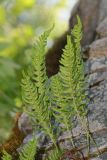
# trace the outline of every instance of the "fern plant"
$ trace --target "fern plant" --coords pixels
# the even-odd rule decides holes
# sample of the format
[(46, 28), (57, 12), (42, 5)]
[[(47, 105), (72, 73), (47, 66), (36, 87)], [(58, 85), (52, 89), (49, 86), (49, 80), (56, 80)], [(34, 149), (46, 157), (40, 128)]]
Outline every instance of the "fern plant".
[[(37, 144), (37, 140), (35, 139), (31, 139), (24, 147), (19, 154), (19, 160), (34, 160), (35, 154), (36, 154)], [(12, 160), (12, 157), (5, 151), (4, 150), (2, 160)]]
[(10, 156), (6, 151), (5, 151), (4, 150), (2, 160), (12, 160), (11, 154)]
[[(62, 123), (63, 125), (63, 129), (69, 131), (71, 131), (74, 126), (73, 121), (72, 121), (74, 116), (76, 116), (78, 120), (81, 124), (85, 131), (86, 131), (87, 137), (91, 137), (87, 128), (86, 118), (85, 118), (87, 113), (86, 111), (86, 107), (88, 103), (88, 101), (86, 93), (86, 83), (84, 75), (84, 64), (82, 59), (80, 42), (82, 37), (82, 25), (79, 17), (77, 15), (77, 23), (74, 27), (70, 35), (67, 36), (67, 43), (63, 52), (60, 62), (60, 68), (58, 73), (50, 78), (48, 78), (46, 74), (45, 61), (45, 47), (46, 49), (47, 38), (52, 28), (44, 33), (39, 39), (36, 44), (35, 49), (35, 53), (32, 59), (32, 64), (26, 75), (24, 72), (22, 83), (23, 99), (28, 106), (25, 110), (31, 117), (36, 124), (37, 122), (41, 126), (44, 131), (50, 138), (54, 144), (55, 146), (56, 144), (56, 140), (57, 138), (53, 131), (54, 126), (52, 126), (51, 120), (51, 116), (53, 115), (55, 119), (56, 122), (60, 124)], [(71, 135), (71, 140), (73, 147), (75, 146), (74, 141), (72, 136)]]
[[(24, 110), (30, 117), (33, 123), (39, 125), (41, 130), (48, 136), (49, 136), (55, 148), (53, 152), (49, 156), (46, 160), (58, 160), (62, 154), (61, 150), (56, 144), (57, 139), (57, 135), (54, 131), (54, 125), (51, 118), (54, 117), (55, 122), (59, 124), (60, 131), (66, 130), (67, 131), (71, 131), (71, 134), (74, 126), (73, 119), (74, 115), (79, 120), (77, 121), (81, 123), (81, 127), (85, 130), (87, 137), (93, 140), (91, 136), (87, 127), (87, 123), (86, 119), (87, 113), (87, 108), (88, 100), (86, 92), (87, 87), (86, 86), (86, 81), (84, 75), (84, 64), (82, 59), (80, 42), (82, 37), (82, 25), (79, 17), (77, 15), (77, 23), (74, 27), (70, 35), (67, 36), (67, 43), (63, 52), (62, 56), (60, 60), (60, 68), (58, 73), (50, 78), (48, 78), (46, 74), (45, 59), (46, 47), (47, 43), (47, 39), (53, 27), (42, 34), (37, 41), (34, 48), (35, 52), (32, 58), (32, 62), (30, 66), (27, 71), (27, 73), (23, 72), (22, 87), (22, 97), (26, 107), (25, 106)], [(36, 152), (37, 141), (34, 140), (29, 142), (19, 155), (20, 160), (33, 160)], [(5, 151), (3, 158), (3, 160), (11, 160), (11, 158)], [(73, 147), (75, 147), (75, 145), (72, 135), (71, 140)], [(63, 123), (63, 129), (61, 126)]]
[(51, 152), (48, 156), (49, 157), (45, 160), (59, 160), (63, 154), (63, 151), (62, 150), (58, 150), (57, 148), (52, 151)]
[(19, 154), (19, 159), (22, 160), (34, 160), (34, 158), (36, 154), (37, 144), (37, 140), (35, 139), (30, 140), (28, 143), (27, 143), (23, 149)]

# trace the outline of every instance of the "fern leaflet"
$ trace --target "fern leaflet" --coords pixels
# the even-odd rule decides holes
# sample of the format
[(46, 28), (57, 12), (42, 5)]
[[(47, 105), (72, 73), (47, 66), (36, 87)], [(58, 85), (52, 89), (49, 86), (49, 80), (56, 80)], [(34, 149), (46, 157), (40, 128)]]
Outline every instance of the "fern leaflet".
[(37, 140), (35, 139), (30, 140), (28, 143), (27, 143), (23, 149), (19, 154), (19, 159), (22, 160), (34, 160), (34, 159), (36, 152), (37, 144)]
[(63, 153), (61, 150), (55, 149), (52, 151), (51, 152), (46, 160), (59, 160), (61, 156)]
[(3, 155), (2, 160), (12, 160), (11, 154), (10, 156), (6, 151), (3, 151)]

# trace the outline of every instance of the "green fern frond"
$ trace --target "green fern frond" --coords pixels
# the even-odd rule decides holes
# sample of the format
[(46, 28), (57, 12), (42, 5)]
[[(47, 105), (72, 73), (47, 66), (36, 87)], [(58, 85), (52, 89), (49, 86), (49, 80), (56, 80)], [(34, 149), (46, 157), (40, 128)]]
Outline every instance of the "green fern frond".
[(68, 106), (69, 106), (68, 100), (66, 99), (66, 95), (64, 93), (64, 88), (61, 82), (59, 75), (58, 74), (56, 75), (51, 78), (52, 82), (51, 86), (53, 97), (53, 101), (54, 107), (52, 107), (52, 111), (53, 110), (55, 114), (54, 115), (56, 119), (59, 123), (62, 122), (65, 126), (65, 128), (67, 128), (67, 131), (69, 127), (69, 123), (70, 121), (70, 125), (71, 127), (71, 123), (69, 118), (71, 118), (70, 116), (72, 112), (70, 111)]
[(47, 39), (53, 27), (52, 28), (42, 34), (39, 38), (36, 43), (35, 50), (36, 53), (34, 55), (32, 59), (32, 63), (30, 71), (26, 75), (25, 73), (23, 74), (22, 85), (22, 96), (25, 103), (31, 105), (28, 107), (26, 107), (25, 111), (29, 114), (35, 123), (38, 121), (38, 123), (42, 128), (46, 134), (50, 137), (53, 143), (55, 144), (55, 139), (53, 133), (53, 129), (50, 121), (51, 117), (50, 104), (50, 95), (49, 93), (50, 89), (50, 85), (48, 77), (46, 76), (45, 57), (45, 53), (46, 49)]
[(12, 160), (12, 158), (10, 154), (9, 154), (5, 151), (3, 151), (3, 155), (2, 160)]
[(51, 81), (51, 87), (54, 97), (53, 96), (54, 100), (53, 98), (53, 104), (54, 102), (56, 106), (62, 106), (64, 102), (64, 97), (62, 91), (63, 91), (63, 87), (61, 83), (60, 82), (59, 75), (58, 74), (54, 76), (52, 76)]
[(68, 99), (72, 99), (71, 98), (72, 91), (74, 87), (74, 83), (75, 83), (73, 79), (74, 75), (74, 67), (77, 67), (75, 66), (74, 65), (74, 57), (75, 55), (73, 42), (71, 40), (71, 36), (67, 36), (67, 46), (66, 44), (64, 51), (63, 49), (63, 54), (61, 59), (60, 62), (60, 68), (59, 75), (62, 82), (62, 84), (64, 88), (64, 93), (66, 94), (66, 98)]
[(40, 36), (35, 45), (35, 54), (33, 55), (32, 62), (32, 69), (33, 71), (31, 79), (32, 77), (32, 79), (35, 83), (36, 87), (38, 88), (38, 94), (43, 95), (45, 94), (46, 86), (47, 78), (48, 80), (46, 73), (45, 61), (46, 47), (47, 43), (47, 39), (54, 26), (53, 26), (48, 30), (46, 31)]
[(82, 37), (82, 26), (80, 18), (77, 15), (77, 23), (78, 21), (77, 25), (75, 25), (74, 29), (73, 29), (71, 34), (73, 35), (74, 39), (75, 55), (74, 57), (75, 61), (74, 65), (76, 66), (75, 71), (74, 69), (74, 74), (75, 74), (74, 78), (76, 89), (74, 95), (76, 95), (76, 101), (75, 99), (76, 105), (76, 106), (81, 115), (85, 116), (84, 115), (86, 114), (85, 110), (88, 102), (88, 99), (86, 93), (86, 88), (87, 90), (86, 83), (86, 79), (84, 73), (84, 65), (81, 52), (81, 46), (80, 42)]
[[(22, 84), (22, 88), (23, 94), (22, 93), (23, 97), (22, 95), (24, 101), (28, 104), (29, 104), (29, 108), (28, 105), (25, 109), (25, 112), (27, 112), (33, 121), (34, 122), (38, 121), (38, 123), (42, 128), (47, 135), (55, 142), (54, 137), (53, 139), (52, 127), (50, 121), (50, 110), (48, 109), (48, 105), (44, 100), (45, 97), (39, 97), (37, 90), (34, 84), (31, 80), (29, 76), (30, 75), (23, 74)], [(45, 107), (44, 105), (45, 103)]]
[(53, 149), (55, 150), (51, 151), (51, 153), (50, 153), (48, 158), (45, 160), (59, 160), (61, 157), (63, 153), (63, 151), (57, 149)]
[[(79, 44), (82, 38), (82, 24), (79, 16), (77, 16), (77, 24), (75, 24), (75, 25), (72, 31), (71, 30), (71, 35), (73, 35), (75, 43), (77, 44), (78, 42)], [(80, 48), (81, 46), (82, 45), (77, 46)]]
[(22, 95), (23, 101), (27, 104), (34, 106), (36, 102), (38, 105), (38, 100), (37, 89), (33, 83), (32, 82), (30, 77), (28, 77), (30, 76), (24, 73), (26, 72), (23, 72), (23, 77), (21, 87), (22, 85)]
[(23, 149), (19, 154), (19, 159), (22, 160), (34, 160), (35, 155), (37, 150), (37, 140), (35, 139), (30, 140), (28, 143), (27, 143)]
[(82, 36), (82, 25), (79, 17), (77, 15), (77, 23), (74, 27), (71, 33), (73, 35), (71, 36), (67, 36), (67, 43), (65, 47), (65, 49), (63, 49), (63, 53), (60, 62), (60, 66), (59, 73), (55, 76), (53, 76), (52, 81), (52, 88), (53, 98), (54, 104), (56, 101), (56, 108), (54, 105), (53, 110), (57, 113), (55, 116), (56, 120), (60, 122), (61, 121), (65, 125), (67, 130), (71, 130), (73, 125), (72, 121), (72, 117), (76, 116), (78, 110), (79, 116), (84, 115), (85, 111), (84, 109), (86, 106), (86, 102), (85, 85), (84, 69), (84, 65), (82, 60), (81, 51), (81, 47), (80, 43)]
[[(71, 120), (74, 115), (74, 113), (72, 105), (72, 96), (73, 88), (75, 87), (73, 79), (74, 62), (73, 64), (74, 58), (74, 47), (72, 42), (71, 41), (71, 37), (69, 36), (67, 36), (67, 46), (66, 44), (64, 51), (63, 49), (63, 54), (61, 59), (60, 62), (60, 70), (58, 74), (54, 76), (53, 75), (52, 82), (52, 86), (53, 100), (55, 104), (55, 107), (54, 105), (53, 110), (55, 113), (54, 115), (57, 122), (64, 124), (65, 127), (64, 128), (68, 131), (72, 131), (70, 130), (74, 127), (73, 126), (72, 120)], [(73, 147), (74, 145), (73, 138), (71, 136), (71, 140)]]
[(77, 23), (74, 27), (72, 31), (72, 37), (68, 36), (67, 39), (67, 46), (66, 44), (64, 51), (63, 49), (63, 54), (61, 59), (60, 62), (60, 70), (59, 74), (61, 78), (63, 85), (64, 89), (64, 93), (68, 96), (66, 96), (70, 102), (72, 106), (72, 109), (75, 104), (79, 111), (85, 112), (83, 111), (85, 110), (81, 108), (86, 106), (86, 100), (85, 87), (85, 83), (84, 70), (84, 66), (81, 53), (81, 46), (80, 42), (82, 37), (82, 25), (79, 17), (77, 15)]
[(63, 119), (65, 121), (64, 123), (67, 128), (70, 128), (69, 125), (71, 126), (71, 115), (73, 112), (73, 107), (71, 107), (72, 103), (72, 100), (73, 90), (75, 90), (75, 82), (73, 78), (74, 76), (74, 68), (75, 70), (74, 61), (74, 54), (75, 54), (74, 50), (74, 46), (72, 41), (71, 40), (71, 36), (67, 36), (67, 46), (66, 44), (64, 51), (63, 49), (63, 54), (61, 59), (60, 62), (60, 69), (59, 73), (55, 76), (53, 76), (52, 81), (52, 90), (54, 97), (54, 101), (57, 101), (57, 104), (55, 104), (61, 107), (57, 107), (56, 111), (61, 114), (59, 114), (60, 119)]
[(72, 104), (74, 107), (75, 111), (75, 115), (77, 116), (79, 123), (81, 123), (83, 129), (85, 130), (87, 137), (88, 141), (87, 139), (88, 145), (89, 145), (90, 138), (96, 147), (98, 151), (99, 154), (99, 150), (97, 145), (93, 138), (90, 134), (88, 126), (88, 122), (86, 117), (87, 115), (87, 107), (85, 107), (89, 104), (89, 100), (87, 96), (86, 90), (88, 89), (87, 86), (86, 79), (84, 75), (84, 65), (81, 52), (81, 47), (80, 43), (82, 36), (82, 24), (80, 19), (78, 15), (77, 18), (77, 23), (78, 21), (77, 25), (74, 26), (74, 28), (71, 33), (73, 37), (74, 44), (75, 50), (75, 58), (74, 56), (75, 62), (74, 64), (76, 67), (74, 71), (74, 75), (75, 75), (74, 77), (76, 89), (75, 90)]

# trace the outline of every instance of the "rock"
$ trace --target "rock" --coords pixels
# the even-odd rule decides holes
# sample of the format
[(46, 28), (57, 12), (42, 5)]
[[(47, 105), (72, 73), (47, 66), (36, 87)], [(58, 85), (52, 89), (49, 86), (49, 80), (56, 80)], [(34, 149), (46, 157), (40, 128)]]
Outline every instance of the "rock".
[(103, 56), (99, 58), (100, 57), (96, 58), (95, 58), (88, 60), (87, 59), (86, 68), (86, 72), (89, 73), (93, 73), (97, 71), (106, 71), (107, 69), (107, 58)]
[[(102, 156), (95, 158), (90, 159), (93, 160), (107, 160), (107, 55), (102, 54), (101, 48), (97, 46), (99, 49), (99, 54), (95, 54), (95, 53), (94, 49), (92, 49), (94, 45), (92, 43), (91, 48), (92, 46), (91, 51), (90, 57), (86, 64), (87, 71), (89, 75), (90, 93), (90, 98), (91, 102), (89, 106), (89, 124), (91, 132), (93, 132), (94, 138), (96, 142), (98, 145), (99, 149), (103, 154), (100, 155)], [(102, 42), (105, 38), (102, 40), (97, 40), (97, 42)], [(94, 155), (95, 150), (92, 154), (94, 157)], [(93, 148), (91, 144), (91, 149)], [(96, 40), (94, 43), (96, 44)], [(95, 56), (92, 56), (93, 55)]]
[(107, 16), (98, 26), (96, 29), (97, 34), (102, 38), (103, 37), (107, 37)]
[(107, 0), (100, 0), (100, 2), (98, 3), (100, 3), (99, 16), (99, 23), (103, 20), (104, 20), (107, 15)]
[(19, 117), (18, 124), (19, 129), (25, 134), (27, 135), (28, 134), (32, 133), (32, 127), (31, 122), (28, 115), (25, 113), (21, 113), (23, 114)]
[(90, 48), (89, 51), (89, 58), (99, 57), (106, 56), (107, 56), (107, 37), (100, 39), (94, 41), (89, 47)]
[[(38, 142), (39, 142), (37, 147), (40, 148), (44, 146), (45, 145), (47, 144), (45, 143), (49, 143), (49, 140), (43, 132), (37, 131), (35, 133), (35, 137), (37, 138)], [(32, 134), (28, 134), (25, 138), (23, 142), (23, 144), (27, 144), (29, 140), (31, 140), (33, 136)]]

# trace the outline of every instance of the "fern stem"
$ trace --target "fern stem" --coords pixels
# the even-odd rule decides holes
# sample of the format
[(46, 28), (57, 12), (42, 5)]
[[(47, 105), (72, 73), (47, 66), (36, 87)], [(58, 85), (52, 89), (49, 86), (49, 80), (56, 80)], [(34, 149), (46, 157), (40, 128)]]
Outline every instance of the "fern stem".
[[(94, 145), (96, 146), (98, 153), (98, 155), (100, 155), (100, 152), (98, 147), (97, 144), (91, 135), (89, 129), (87, 129), (87, 125), (85, 125), (85, 123), (83, 123), (83, 120), (81, 119), (81, 117), (76, 106), (75, 106), (75, 110), (77, 114), (77, 117), (78, 117), (79, 121), (84, 129), (87, 135), (88, 139), (91, 139)], [(86, 124), (87, 124), (87, 123)]]
[[(71, 135), (70, 140), (73, 147), (74, 149), (75, 147), (75, 146), (72, 134)], [(69, 133), (70, 130), (67, 126), (67, 130)]]

